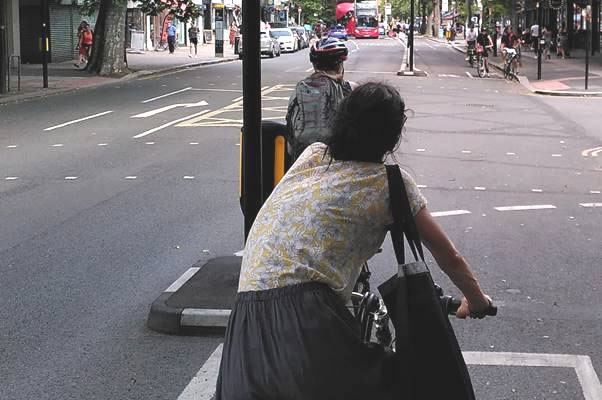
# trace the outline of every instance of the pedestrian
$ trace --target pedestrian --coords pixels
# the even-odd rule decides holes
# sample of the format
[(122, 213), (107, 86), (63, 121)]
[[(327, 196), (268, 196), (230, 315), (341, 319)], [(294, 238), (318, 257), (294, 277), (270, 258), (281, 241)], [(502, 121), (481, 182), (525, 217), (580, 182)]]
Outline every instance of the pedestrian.
[(189, 39), (190, 43), (189, 50), (189, 57), (193, 57), (192, 53), (193, 45), (194, 47), (194, 58), (197, 58), (197, 51), (198, 39), (199, 29), (193, 22), (188, 30)]
[(172, 21), (169, 21), (167, 27), (167, 35), (169, 51), (170, 54), (174, 54), (176, 44), (177, 40), (177, 30), (175, 26), (173, 25)]
[(238, 28), (235, 22), (236, 21), (231, 21), (229, 31), (229, 41), (232, 49), (233, 48), (234, 48), (235, 43), (235, 39), (237, 35), (238, 31)]
[(77, 47), (78, 51), (78, 62), (73, 64), (75, 67), (80, 68), (82, 64), (87, 64), (93, 42), (93, 32), (89, 25), (85, 20), (80, 25), (81, 29), (78, 28), (78, 43)]
[(549, 60), (551, 58), (550, 53), (551, 44), (552, 40), (553, 34), (552, 32), (548, 26), (544, 26), (544, 27), (542, 31), (542, 35), (544, 39), (544, 58)]
[[(398, 148), (406, 118), (405, 104), (396, 89), (388, 84), (369, 82), (358, 87), (342, 101), (332, 125), (332, 135), (327, 143), (315, 142), (303, 152), (274, 189), (257, 214), (248, 236), (243, 254), (238, 290), (225, 335), (215, 395), (215, 400), (330, 399), (393, 399), (397, 383), (405, 378), (396, 371), (394, 353), (378, 345), (362, 341), (359, 323), (346, 306), (363, 263), (378, 252), (393, 221), (389, 197), (389, 188), (384, 160)], [(479, 317), (491, 304), (491, 300), (481, 289), (468, 264), (427, 209), (427, 201), (408, 172), (401, 170), (410, 209), (421, 237), (441, 268), (464, 294), (456, 317)]]
[(335, 38), (326, 38), (315, 43), (310, 50), (310, 61), (314, 68), (314, 72), (308, 77), (298, 82), (293, 93), (290, 98), (286, 116), (287, 126), (287, 137), (288, 151), (295, 159), (309, 145), (317, 141), (326, 141), (330, 135), (330, 125), (337, 108), (341, 102), (352, 90), (351, 83), (344, 80), (344, 68), (343, 63), (347, 58), (348, 50), (344, 43)]
[(534, 23), (531, 27), (530, 29), (531, 41), (532, 50), (534, 51), (538, 50), (540, 36), (539, 35), (540, 28), (538, 24)]
[(562, 59), (565, 59), (568, 42), (568, 36), (566, 28), (566, 26), (563, 22), (563, 24), (557, 35), (557, 57), (562, 57)]

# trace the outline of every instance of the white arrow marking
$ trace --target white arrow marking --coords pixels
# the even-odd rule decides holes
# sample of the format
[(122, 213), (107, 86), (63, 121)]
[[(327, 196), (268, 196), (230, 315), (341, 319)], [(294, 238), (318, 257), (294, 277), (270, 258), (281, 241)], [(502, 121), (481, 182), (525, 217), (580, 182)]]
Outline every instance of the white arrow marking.
[(186, 108), (197, 107), (208, 105), (207, 101), (202, 100), (196, 103), (192, 103), (174, 104), (149, 111), (139, 114), (133, 116), (130, 118), (145, 118), (167, 111), (175, 108), (182, 107)]
[(601, 152), (602, 154), (602, 147), (594, 147), (596, 148), (587, 149), (582, 151), (582, 156), (586, 157), (590, 156), (593, 157), (597, 157)]

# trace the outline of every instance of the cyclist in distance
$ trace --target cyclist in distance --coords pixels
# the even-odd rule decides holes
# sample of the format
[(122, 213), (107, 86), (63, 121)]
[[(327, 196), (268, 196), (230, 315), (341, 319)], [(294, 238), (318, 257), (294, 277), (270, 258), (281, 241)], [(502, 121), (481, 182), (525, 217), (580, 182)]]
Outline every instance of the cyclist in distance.
[[(238, 291), (226, 331), (216, 391), (216, 400), (314, 400), (393, 399), (393, 383), (403, 379), (396, 371), (393, 354), (380, 346), (362, 342), (359, 324), (346, 306), (363, 263), (378, 251), (393, 220), (390, 204), (385, 159), (398, 148), (406, 119), (404, 102), (396, 89), (387, 84), (370, 82), (357, 87), (341, 103), (333, 122), (332, 133), (327, 142), (316, 142), (307, 147), (283, 177), (261, 208), (248, 235), (242, 262)], [(491, 305), (491, 300), (481, 289), (468, 264), (427, 209), (427, 201), (410, 175), (402, 169), (409, 204), (422, 240), (440, 267), (465, 296), (457, 313), (458, 318), (476, 317)]]
[[(478, 33), (473, 24), (471, 23), (467, 32), (466, 33), (467, 53), (471, 54), (470, 53), (470, 51), (474, 50)], [(470, 55), (465, 59), (469, 62)]]
[(482, 57), (483, 57), (486, 74), (486, 77), (490, 77), (489, 76), (488, 53), (489, 49), (493, 47), (493, 42), (488, 32), (487, 27), (483, 26), (477, 38), (477, 43), (482, 46), (483, 50)]
[(329, 137), (331, 121), (340, 103), (352, 90), (352, 84), (344, 80), (344, 63), (348, 55), (348, 49), (342, 41), (334, 38), (326, 38), (314, 44), (310, 50), (310, 59), (315, 71), (308, 77), (298, 82), (289, 100), (286, 118), (288, 151), (295, 159), (307, 146), (317, 141), (325, 141)]

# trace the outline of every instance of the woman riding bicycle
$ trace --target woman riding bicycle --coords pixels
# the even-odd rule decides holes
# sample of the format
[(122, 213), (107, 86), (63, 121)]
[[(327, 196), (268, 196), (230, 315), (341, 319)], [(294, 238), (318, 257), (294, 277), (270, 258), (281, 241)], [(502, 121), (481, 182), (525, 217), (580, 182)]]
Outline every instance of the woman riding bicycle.
[[(406, 118), (404, 103), (395, 88), (383, 83), (365, 83), (354, 90), (341, 103), (334, 121), (328, 144), (318, 142), (307, 147), (278, 184), (259, 212), (248, 235), (242, 263), (238, 292), (226, 333), (215, 400), (294, 399), (393, 399), (392, 383), (404, 378), (396, 374), (392, 354), (380, 347), (363, 343), (357, 321), (345, 306), (363, 263), (378, 251), (393, 220), (390, 209), (387, 176), (383, 160), (397, 149)], [(410, 204), (421, 237), (439, 265), (464, 294), (457, 316), (463, 319), (472, 312), (483, 312), (490, 303), (464, 259), (428, 211), (425, 199), (408, 173), (402, 172)]]
[(486, 77), (489, 77), (488, 53), (488, 50), (493, 47), (493, 43), (491, 38), (486, 27), (484, 25), (481, 29), (481, 31), (477, 37), (477, 44), (482, 47), (482, 52), (481, 56), (483, 57), (486, 75)]

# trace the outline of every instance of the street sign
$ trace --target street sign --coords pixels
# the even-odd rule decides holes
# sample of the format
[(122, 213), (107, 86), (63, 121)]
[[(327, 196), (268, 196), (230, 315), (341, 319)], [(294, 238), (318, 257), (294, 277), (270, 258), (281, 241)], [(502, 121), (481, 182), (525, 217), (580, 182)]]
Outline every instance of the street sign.
[(386, 16), (390, 16), (392, 12), (392, 5), (390, 3), (386, 3), (385, 6), (385, 14)]

